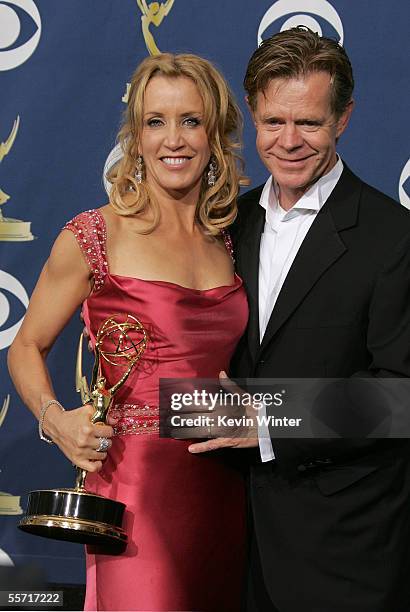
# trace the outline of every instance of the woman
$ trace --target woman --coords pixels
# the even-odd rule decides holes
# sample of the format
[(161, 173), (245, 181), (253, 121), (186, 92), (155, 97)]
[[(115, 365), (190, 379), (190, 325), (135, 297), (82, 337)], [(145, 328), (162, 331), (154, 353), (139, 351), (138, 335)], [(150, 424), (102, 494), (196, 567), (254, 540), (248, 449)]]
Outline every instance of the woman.
[[(158, 438), (158, 386), (160, 377), (190, 377), (217, 378), (220, 370), (226, 369), (247, 321), (247, 302), (240, 278), (234, 275), (229, 242), (224, 231), (235, 218), (240, 175), (236, 155), (240, 113), (223, 78), (210, 63), (196, 56), (164, 54), (144, 60), (132, 78), (128, 107), (119, 137), (125, 155), (111, 174), (110, 204), (81, 214), (67, 224), (56, 241), (36, 287), (24, 322), (9, 352), (10, 373), (23, 400), (39, 419), (44, 432), (75, 465), (88, 470), (87, 489), (127, 503), (125, 526), (130, 541), (125, 554), (115, 557), (87, 551), (86, 610), (239, 610), (244, 534), (244, 505), (242, 477), (215, 456), (199, 457), (188, 454), (186, 441)], [(44, 361), (58, 334), (81, 302), (93, 342), (100, 324), (113, 313), (126, 312), (138, 318), (149, 332), (149, 343), (141, 360), (115, 398), (108, 425), (89, 424), (93, 409), (89, 405), (65, 412), (56, 401)], [(108, 453), (101, 450), (101, 436), (109, 439)], [(45, 310), (48, 316), (47, 326), (42, 325)], [(110, 367), (103, 371), (110, 383)]]

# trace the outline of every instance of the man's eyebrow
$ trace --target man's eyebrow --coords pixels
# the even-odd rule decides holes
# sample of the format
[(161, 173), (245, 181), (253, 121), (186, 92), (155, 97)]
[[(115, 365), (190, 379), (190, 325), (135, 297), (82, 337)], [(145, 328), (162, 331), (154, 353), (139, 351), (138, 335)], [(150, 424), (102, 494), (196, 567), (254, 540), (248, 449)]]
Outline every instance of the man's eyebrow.
[(295, 123), (298, 124), (304, 124), (308, 123), (313, 124), (321, 124), (325, 121), (321, 118), (317, 118), (309, 117), (311, 118), (305, 117), (307, 118), (300, 118), (295, 120)]
[[(304, 124), (308, 123), (313, 124), (322, 124), (324, 121), (324, 119), (320, 117), (303, 117), (294, 120), (294, 124)], [(287, 121), (284, 118), (276, 115), (272, 115), (266, 114), (261, 117), (262, 122), (274, 122), (283, 123)]]
[(263, 115), (261, 118), (263, 122), (284, 122), (284, 119), (278, 116), (274, 115), (266, 114), (267, 115)]

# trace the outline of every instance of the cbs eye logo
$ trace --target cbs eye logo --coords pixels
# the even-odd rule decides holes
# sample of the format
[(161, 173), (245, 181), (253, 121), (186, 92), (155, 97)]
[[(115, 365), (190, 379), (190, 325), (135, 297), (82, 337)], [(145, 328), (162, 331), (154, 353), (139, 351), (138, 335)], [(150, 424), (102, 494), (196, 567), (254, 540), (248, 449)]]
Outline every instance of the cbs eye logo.
[[(4, 349), (10, 346), (20, 327), (23, 320), (22, 305), (24, 308), (24, 313), (28, 305), (29, 301), (27, 293), (22, 284), (13, 276), (1, 270), (0, 271), (0, 350)], [(3, 329), (9, 319), (11, 312), (22, 314), (17, 322)]]
[(410, 195), (409, 197), (410, 189), (410, 158), (409, 158), (402, 170), (401, 175), (399, 181), (399, 198), (402, 205), (409, 209), (410, 209)]
[[(340, 18), (337, 12), (331, 4), (326, 0), (277, 0), (267, 11), (263, 17), (258, 30), (258, 45), (260, 45), (263, 39), (263, 34), (275, 23), (276, 27), (274, 31), (283, 31), (299, 25), (305, 26), (321, 35), (324, 35), (335, 38), (336, 33), (342, 46), (344, 35), (343, 26)], [(326, 31), (322, 31), (324, 27)], [(274, 33), (273, 30), (270, 35)]]
[(111, 184), (106, 177), (106, 176), (109, 171), (123, 156), (122, 148), (119, 142), (111, 151), (108, 156), (105, 163), (103, 173), (103, 181), (105, 189), (109, 196), (111, 189)]
[(12, 560), (6, 552), (0, 548), (0, 566), (3, 566), (14, 567), (14, 564)]
[[(33, 0), (7, 0), (7, 4), (0, 1), (0, 71), (4, 71), (13, 69), (24, 63), (34, 52), (39, 42), (41, 34), (41, 18), (37, 7)], [(30, 32), (30, 36), (27, 40), (27, 32)]]

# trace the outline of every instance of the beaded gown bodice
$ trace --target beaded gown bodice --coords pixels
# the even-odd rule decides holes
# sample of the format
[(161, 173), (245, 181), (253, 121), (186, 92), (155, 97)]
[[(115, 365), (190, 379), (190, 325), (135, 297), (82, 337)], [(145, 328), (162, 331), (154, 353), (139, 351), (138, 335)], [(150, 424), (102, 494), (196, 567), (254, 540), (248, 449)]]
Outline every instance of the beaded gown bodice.
[[(234, 349), (245, 328), (247, 319), (247, 304), (242, 282), (235, 274), (234, 284), (203, 290), (190, 289), (168, 281), (149, 280), (110, 274), (106, 251), (106, 226), (102, 214), (97, 210), (91, 210), (80, 214), (64, 227), (73, 231), (93, 274), (94, 280), (94, 290), (84, 303), (83, 309), (84, 319), (94, 343), (98, 328), (109, 316), (117, 313), (133, 315), (139, 319), (147, 331), (149, 340), (145, 352), (125, 384), (116, 394), (112, 414), (120, 419), (115, 429), (116, 433), (147, 433), (158, 429), (158, 391), (160, 378), (218, 378), (219, 371), (227, 369)], [(104, 374), (111, 385), (119, 379), (119, 373), (111, 366), (104, 364)], [(224, 238), (227, 249), (231, 252), (230, 238), (226, 234)]]
[[(197, 456), (187, 451), (191, 441), (160, 437), (158, 433), (159, 378), (217, 378), (220, 370), (227, 370), (234, 349), (246, 326), (248, 312), (246, 296), (240, 279), (236, 275), (232, 285), (203, 290), (193, 290), (168, 281), (147, 280), (111, 274), (107, 260), (105, 221), (99, 210), (92, 210), (79, 215), (64, 227), (74, 233), (93, 275), (95, 288), (84, 303), (84, 317), (93, 342), (101, 324), (113, 314), (129, 314), (140, 320), (149, 335), (147, 347), (141, 359), (115, 397), (111, 413), (118, 418), (111, 446), (99, 472), (89, 473), (86, 482), (88, 491), (121, 501), (127, 507), (123, 526), (128, 536), (128, 546), (123, 554), (113, 557), (88, 548), (86, 557), (87, 569), (86, 610), (181, 611), (190, 610), (236, 612), (240, 609), (245, 552), (245, 495), (242, 475), (217, 452)], [(104, 363), (103, 372), (110, 387), (119, 379), (114, 367)]]

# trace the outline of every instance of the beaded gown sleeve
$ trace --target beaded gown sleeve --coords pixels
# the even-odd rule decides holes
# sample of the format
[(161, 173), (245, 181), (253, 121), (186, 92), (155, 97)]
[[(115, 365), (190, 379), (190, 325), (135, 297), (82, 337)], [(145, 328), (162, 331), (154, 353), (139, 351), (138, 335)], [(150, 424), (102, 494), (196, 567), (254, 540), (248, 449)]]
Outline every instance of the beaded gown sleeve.
[(79, 246), (89, 267), (92, 272), (94, 279), (94, 290), (97, 291), (103, 286), (108, 267), (106, 256), (106, 227), (101, 218), (101, 214), (95, 210), (89, 210), (79, 214), (65, 225), (63, 229), (72, 231), (77, 240)]

